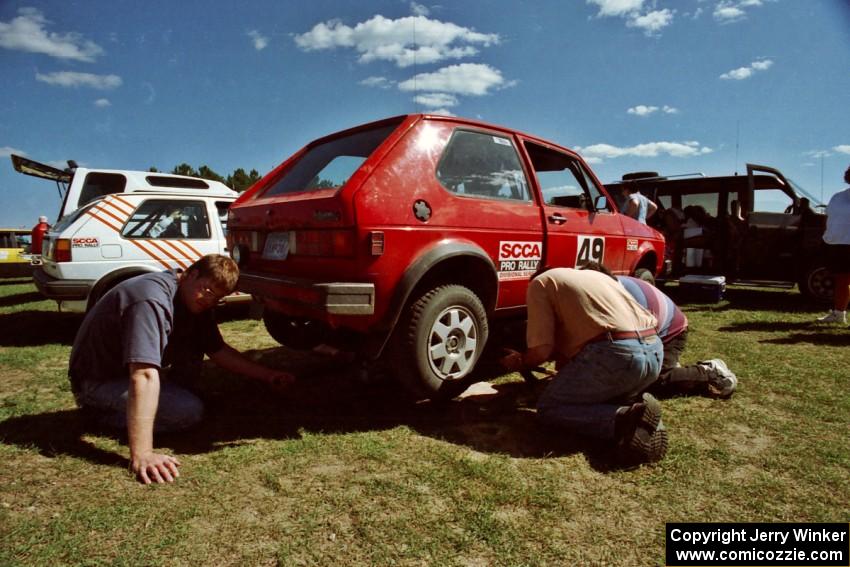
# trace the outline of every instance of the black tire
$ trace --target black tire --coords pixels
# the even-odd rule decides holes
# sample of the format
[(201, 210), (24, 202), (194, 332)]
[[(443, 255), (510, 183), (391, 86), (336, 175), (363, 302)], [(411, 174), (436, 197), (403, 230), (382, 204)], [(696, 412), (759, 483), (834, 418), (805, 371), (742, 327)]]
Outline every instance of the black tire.
[(653, 286), (656, 286), (655, 278), (651, 270), (644, 268), (639, 268), (635, 270), (634, 277), (644, 281), (648, 283)]
[(810, 300), (822, 303), (830, 303), (833, 299), (834, 281), (830, 270), (826, 268), (825, 262), (821, 261), (815, 261), (803, 273), (798, 282), (798, 287), (802, 295)]
[(412, 303), (409, 316), (403, 327), (398, 330), (402, 339), (397, 346), (396, 359), (399, 363), (400, 380), (413, 394), (430, 398), (440, 398), (458, 393), (472, 372), (487, 342), (489, 328), (486, 312), (480, 299), (468, 288), (458, 285), (445, 285), (430, 290)]
[(303, 318), (290, 317), (266, 308), (263, 313), (263, 321), (267, 331), (281, 345), (297, 350), (309, 350), (322, 343), (327, 335), (327, 328), (323, 323)]

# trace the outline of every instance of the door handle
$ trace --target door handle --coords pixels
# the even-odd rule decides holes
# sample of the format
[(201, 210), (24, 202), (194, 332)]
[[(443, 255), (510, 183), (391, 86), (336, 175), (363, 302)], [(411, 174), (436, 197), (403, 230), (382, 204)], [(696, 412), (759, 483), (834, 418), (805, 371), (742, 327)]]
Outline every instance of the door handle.
[(559, 213), (555, 213), (548, 216), (547, 218), (550, 223), (556, 224), (561, 225), (559, 224), (564, 224), (568, 219)]

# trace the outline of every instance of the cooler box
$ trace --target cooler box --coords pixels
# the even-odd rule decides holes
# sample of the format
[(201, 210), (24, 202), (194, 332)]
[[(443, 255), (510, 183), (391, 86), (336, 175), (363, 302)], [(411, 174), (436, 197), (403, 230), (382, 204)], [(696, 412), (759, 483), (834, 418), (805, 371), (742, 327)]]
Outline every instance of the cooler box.
[(719, 302), (725, 296), (726, 286), (725, 276), (697, 275), (687, 275), (679, 278), (679, 286), (681, 295), (694, 301), (713, 303)]

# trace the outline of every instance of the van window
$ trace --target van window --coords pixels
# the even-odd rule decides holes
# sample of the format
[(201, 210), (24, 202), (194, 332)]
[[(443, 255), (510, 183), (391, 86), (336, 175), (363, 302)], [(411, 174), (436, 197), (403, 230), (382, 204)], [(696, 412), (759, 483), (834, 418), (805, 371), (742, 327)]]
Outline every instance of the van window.
[(201, 201), (161, 200), (149, 200), (142, 203), (131, 216), (123, 228), (121, 234), (124, 238), (191, 239), (210, 239), (210, 230), (205, 203)]
[(717, 217), (719, 212), (718, 207), (719, 193), (713, 193), (685, 194), (681, 194), (681, 204), (683, 210), (690, 206), (695, 206), (702, 207), (707, 213), (713, 217)]
[(782, 213), (786, 211), (789, 207), (793, 207), (793, 199), (783, 191), (779, 189), (758, 189), (754, 191), (754, 197), (753, 212), (763, 212)]
[(310, 148), (279, 178), (272, 183), (262, 196), (266, 197), (291, 193), (342, 187), (361, 165), (396, 128), (398, 123), (355, 133), (328, 141)]
[(232, 201), (219, 201), (215, 203), (215, 205), (219, 221), (222, 229), (222, 233), (225, 237), (227, 234), (227, 221), (228, 213), (229, 209), (232, 204)]
[(459, 195), (497, 199), (531, 201), (528, 185), (515, 148), (508, 138), (480, 132), (456, 130), (449, 142), (437, 167), (436, 176), (445, 189)]
[(86, 177), (75, 209), (105, 195), (123, 192), (126, 185), (126, 179), (123, 175), (110, 173), (89, 173)]

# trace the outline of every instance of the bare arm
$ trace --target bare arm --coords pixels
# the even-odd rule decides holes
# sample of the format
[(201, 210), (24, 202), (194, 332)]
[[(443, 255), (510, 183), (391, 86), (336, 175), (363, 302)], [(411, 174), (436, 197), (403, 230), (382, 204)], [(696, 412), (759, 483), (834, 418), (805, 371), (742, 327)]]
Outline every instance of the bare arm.
[(168, 455), (158, 454), (153, 451), (153, 431), (160, 390), (159, 372), (156, 367), (144, 364), (129, 364), (130, 384), (127, 403), (127, 421), (131, 468), (137, 479), (145, 484), (171, 482), (180, 475), (177, 467), (181, 464), (177, 459)]
[(639, 211), (639, 205), (636, 199), (629, 198), (626, 206), (624, 212), (628, 216), (632, 218), (637, 218)]
[(653, 216), (656, 212), (658, 208), (657, 204), (651, 200), (647, 200), (648, 207), (647, 210), (647, 216), (646, 214), (647, 219)]
[(210, 355), (211, 360), (217, 365), (228, 371), (235, 373), (240, 374), (252, 379), (264, 382), (276, 387), (281, 387), (291, 384), (294, 380), (293, 376), (287, 372), (272, 369), (257, 363), (244, 356), (226, 343), (222, 348)]

